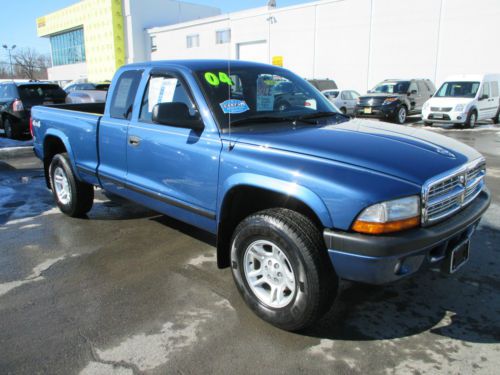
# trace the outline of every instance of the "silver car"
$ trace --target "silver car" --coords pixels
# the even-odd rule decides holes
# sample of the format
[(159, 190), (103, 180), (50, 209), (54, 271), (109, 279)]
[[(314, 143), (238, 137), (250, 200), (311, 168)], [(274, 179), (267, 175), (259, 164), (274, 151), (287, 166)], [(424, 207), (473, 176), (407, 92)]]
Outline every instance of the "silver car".
[(357, 100), (360, 95), (359, 93), (353, 90), (325, 90), (321, 92), (343, 113), (351, 116), (354, 112), (355, 105)]

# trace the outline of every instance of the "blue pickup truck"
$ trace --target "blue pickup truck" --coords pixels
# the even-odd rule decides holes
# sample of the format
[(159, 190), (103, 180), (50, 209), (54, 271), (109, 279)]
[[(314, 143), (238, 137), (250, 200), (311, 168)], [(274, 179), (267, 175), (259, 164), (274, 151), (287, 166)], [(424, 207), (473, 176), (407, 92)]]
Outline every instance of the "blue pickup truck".
[[(283, 329), (298, 330), (312, 324), (330, 308), (336, 297), (340, 279), (376, 284), (393, 282), (427, 267), (438, 267), (451, 274), (468, 261), (470, 239), (481, 217), (490, 204), (490, 194), (484, 183), (485, 160), (476, 150), (450, 138), (422, 130), (366, 120), (350, 119), (341, 113), (313, 86), (288, 70), (269, 65), (239, 61), (195, 60), (154, 62), (124, 66), (115, 74), (105, 104), (76, 104), (33, 107), (31, 121), (35, 153), (43, 161), (47, 183), (61, 211), (72, 217), (85, 215), (92, 208), (95, 186), (217, 235), (217, 261), (220, 268), (231, 267), (237, 288), (248, 305), (263, 319)], [(285, 85), (288, 91), (285, 96), (279, 89)]]

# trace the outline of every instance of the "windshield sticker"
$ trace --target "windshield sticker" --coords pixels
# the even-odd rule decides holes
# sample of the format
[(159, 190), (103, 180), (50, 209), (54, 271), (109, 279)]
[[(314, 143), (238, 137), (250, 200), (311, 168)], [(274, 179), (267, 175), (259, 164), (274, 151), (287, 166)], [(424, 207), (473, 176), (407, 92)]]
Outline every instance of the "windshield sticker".
[(223, 113), (228, 114), (237, 114), (245, 112), (249, 110), (249, 107), (246, 102), (242, 100), (231, 99), (225, 101), (221, 103), (219, 103)]
[(272, 95), (258, 95), (256, 105), (257, 103), (257, 111), (273, 111), (274, 107), (274, 96)]
[(274, 95), (272, 95), (272, 88), (276, 85), (276, 81), (272, 80), (270, 76), (264, 75), (259, 75), (257, 79), (257, 87), (256, 106), (257, 111), (273, 111), (274, 107)]
[(218, 72), (218, 75), (213, 72), (206, 72), (204, 75), (205, 79), (210, 85), (215, 86), (219, 86), (220, 83), (224, 83), (230, 86), (233, 86), (234, 84), (231, 79), (226, 73), (222, 72)]

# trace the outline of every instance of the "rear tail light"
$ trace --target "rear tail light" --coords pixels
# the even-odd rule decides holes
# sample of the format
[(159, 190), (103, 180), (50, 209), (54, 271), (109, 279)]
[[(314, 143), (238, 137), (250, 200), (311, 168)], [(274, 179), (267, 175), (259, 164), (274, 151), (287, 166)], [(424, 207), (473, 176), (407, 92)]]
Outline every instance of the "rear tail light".
[(33, 121), (32, 117), (30, 117), (29, 124), (29, 128), (31, 136), (34, 137), (33, 126)]
[(12, 107), (14, 112), (19, 112), (24, 111), (24, 107), (22, 101), (18, 99), (17, 99), (13, 102)]
[(310, 107), (311, 105), (312, 104), (308, 101), (305, 101), (304, 106), (306, 107)]

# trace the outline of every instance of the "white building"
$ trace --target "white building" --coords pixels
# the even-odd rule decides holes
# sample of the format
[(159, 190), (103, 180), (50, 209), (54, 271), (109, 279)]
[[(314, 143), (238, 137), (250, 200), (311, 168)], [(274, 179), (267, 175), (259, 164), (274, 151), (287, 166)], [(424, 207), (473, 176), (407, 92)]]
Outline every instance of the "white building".
[(364, 91), (385, 78), (429, 78), (439, 85), (448, 75), (462, 73), (500, 72), (500, 49), (497, 42), (500, 35), (500, 0), (324, 0), (283, 8), (264, 7), (167, 26), (148, 29), (146, 33), (156, 45), (147, 57), (153, 60), (188, 58), (226, 58), (251, 60), (271, 63), (273, 58), (283, 58), (283, 66), (306, 78), (332, 78), (342, 87)]

